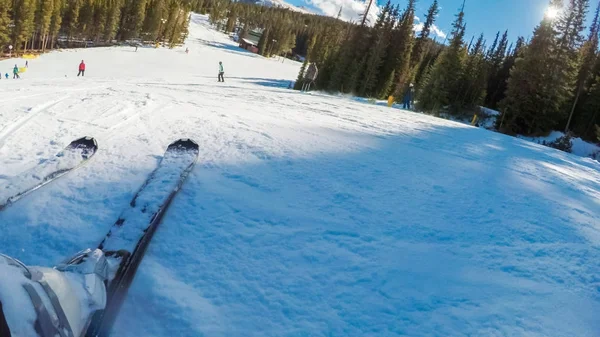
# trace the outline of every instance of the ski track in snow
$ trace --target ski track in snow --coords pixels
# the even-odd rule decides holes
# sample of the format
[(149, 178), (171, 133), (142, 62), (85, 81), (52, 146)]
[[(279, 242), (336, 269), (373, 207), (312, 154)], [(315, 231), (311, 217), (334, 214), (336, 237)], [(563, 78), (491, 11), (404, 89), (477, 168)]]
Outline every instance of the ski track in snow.
[[(285, 89), (296, 77), (299, 63), (266, 59), (239, 49), (224, 36), (208, 27), (205, 17), (194, 15), (186, 50), (118, 47), (53, 52), (33, 61), (21, 80), (0, 81), (7, 98), (0, 109), (0, 177), (13, 177), (56, 153), (76, 137), (94, 136), (100, 147), (90, 164), (39, 190), (0, 213), (0, 251), (31, 264), (50, 266), (83, 248), (96, 246), (158, 163), (168, 144), (179, 138), (191, 138), (200, 144), (199, 161), (157, 232), (116, 322), (114, 336), (600, 336), (600, 176), (598, 163), (518, 139), (419, 114), (363, 104), (347, 98), (316, 93), (305, 94)], [(216, 83), (218, 60), (225, 64), (226, 83)], [(89, 65), (84, 79), (74, 77), (81, 58)], [(0, 61), (0, 71), (12, 68), (15, 60)]]

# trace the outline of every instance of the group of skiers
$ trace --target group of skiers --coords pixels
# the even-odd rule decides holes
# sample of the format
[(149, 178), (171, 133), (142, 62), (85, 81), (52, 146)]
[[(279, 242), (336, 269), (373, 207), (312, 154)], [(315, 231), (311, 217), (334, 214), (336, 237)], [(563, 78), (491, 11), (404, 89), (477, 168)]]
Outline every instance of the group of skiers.
[[(20, 79), (20, 73), (21, 73), (20, 69), (16, 63), (12, 71), (13, 75), (13, 79)], [(79, 65), (79, 71), (77, 76), (84, 76), (86, 68), (86, 65), (83, 59)], [(5, 78), (9, 80), (9, 73), (5, 73)], [(28, 61), (26, 61), (25, 66), (25, 68), (28, 68)], [(0, 74), (0, 80), (2, 77), (1, 72)]]
[[(80, 64), (79, 64), (77, 77), (81, 76), (85, 77), (86, 65), (83, 59)], [(220, 60), (219, 64), (218, 77), (218, 81), (220, 82), (224, 82), (224, 67), (222, 62)], [(15, 63), (15, 65), (13, 69), (13, 79), (19, 79), (20, 77), (19, 73), (20, 73), (19, 67)], [(8, 79), (10, 74), (6, 73), (5, 75), (6, 79)], [(28, 67), (28, 61), (26, 61), (26, 67)], [(0, 75), (0, 80), (1, 78), (1, 73)]]
[[(13, 79), (19, 79), (20, 77), (20, 70), (18, 66), (18, 65), (15, 64), (14, 68), (12, 70), (13, 75)], [(7, 79), (9, 79), (9, 74), (8, 72), (3, 76)], [(0, 72), (0, 79), (2, 78), (2, 74)]]

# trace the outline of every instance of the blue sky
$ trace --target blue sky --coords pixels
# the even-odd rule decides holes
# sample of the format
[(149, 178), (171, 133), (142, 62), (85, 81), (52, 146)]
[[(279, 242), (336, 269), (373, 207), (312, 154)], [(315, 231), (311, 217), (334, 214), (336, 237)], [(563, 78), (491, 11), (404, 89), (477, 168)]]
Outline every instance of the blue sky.
[[(509, 37), (512, 42), (519, 36), (530, 37), (534, 29), (542, 19), (545, 11), (548, 5), (549, 0), (467, 0), (465, 7), (465, 14), (467, 25), (467, 39), (474, 35), (478, 35), (483, 32), (490, 44), (494, 38), (497, 31), (509, 30)], [(442, 8), (437, 23), (439, 28), (446, 32), (451, 31), (451, 25), (455, 18), (456, 13), (462, 4), (462, 0), (438, 0)], [(417, 6), (417, 16), (423, 16), (429, 6), (434, 0), (420, 0)], [(401, 5), (405, 1), (400, 1)]]
[[(548, 4), (549, 0), (467, 0), (465, 8), (467, 27), (467, 34), (466, 39), (470, 40), (471, 36), (478, 35), (483, 32), (490, 45), (497, 31), (509, 30), (509, 38), (512, 43), (518, 36), (531, 37), (533, 31), (542, 19)], [(347, 19), (351, 19), (364, 8), (362, 1), (352, 0), (286, 0), (291, 4), (308, 7), (325, 14), (336, 16), (341, 6), (343, 9), (343, 16)], [(438, 0), (441, 7), (440, 13), (436, 25), (441, 32), (448, 33), (451, 29), (451, 25), (461, 5), (463, 0)], [(433, 0), (417, 0), (417, 17), (424, 19), (426, 13)], [(591, 0), (590, 18), (598, 1)], [(394, 3), (399, 3), (402, 7), (406, 5), (406, 0), (393, 0)], [(379, 0), (379, 5), (383, 4), (387, 0)]]

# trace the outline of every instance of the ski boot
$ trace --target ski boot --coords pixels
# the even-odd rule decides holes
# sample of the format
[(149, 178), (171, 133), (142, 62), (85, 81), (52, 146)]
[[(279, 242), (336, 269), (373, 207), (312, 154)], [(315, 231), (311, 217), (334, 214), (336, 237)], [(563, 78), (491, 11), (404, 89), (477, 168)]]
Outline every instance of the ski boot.
[(78, 337), (84, 334), (94, 313), (105, 308), (107, 299), (106, 286), (111, 275), (111, 267), (118, 263), (118, 259), (105, 257), (104, 251), (87, 249), (66, 260), (55, 268), (39, 267), (28, 267), (16, 259), (0, 254), (0, 314), (0, 336), (5, 337), (25, 336), (54, 337)]

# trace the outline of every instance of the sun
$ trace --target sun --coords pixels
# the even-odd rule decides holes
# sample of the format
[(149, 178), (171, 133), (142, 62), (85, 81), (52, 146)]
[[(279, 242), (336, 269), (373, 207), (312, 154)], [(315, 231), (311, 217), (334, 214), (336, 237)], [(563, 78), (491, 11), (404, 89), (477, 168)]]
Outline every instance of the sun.
[(545, 13), (545, 15), (547, 18), (552, 20), (557, 18), (558, 17), (560, 13), (560, 9), (556, 7), (552, 6), (548, 7)]

